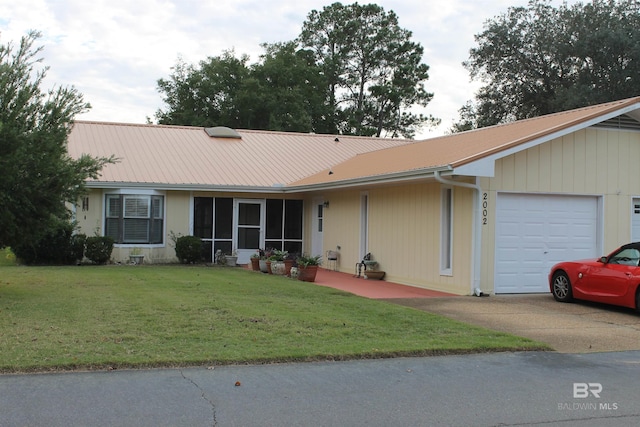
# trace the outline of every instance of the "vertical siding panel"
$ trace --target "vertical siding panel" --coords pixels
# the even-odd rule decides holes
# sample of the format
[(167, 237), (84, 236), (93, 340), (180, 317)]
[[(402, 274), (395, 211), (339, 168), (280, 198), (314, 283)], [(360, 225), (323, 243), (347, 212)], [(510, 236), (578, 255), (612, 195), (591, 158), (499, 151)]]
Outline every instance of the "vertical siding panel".
[(583, 193), (587, 192), (586, 181), (586, 150), (584, 142), (584, 134), (580, 135), (574, 133), (566, 137), (572, 137), (573, 143), (573, 156), (574, 160), (573, 165), (573, 191), (577, 193)]
[(453, 277), (449, 278), (451, 287), (461, 288), (460, 292), (471, 293), (471, 287), (472, 241), (469, 236), (473, 236), (473, 224), (474, 214), (473, 204), (474, 196), (473, 194), (474, 190), (458, 187), (454, 188), (454, 218), (453, 263)]
[(407, 203), (408, 207), (407, 209), (409, 213), (407, 226), (403, 228), (405, 246), (404, 255), (400, 264), (401, 271), (408, 271), (411, 277), (415, 277), (417, 273), (415, 266), (416, 263), (414, 259), (416, 251), (412, 249), (420, 245), (416, 233), (417, 217), (419, 213), (416, 202), (418, 197), (417, 186), (413, 185), (408, 189), (409, 191)]
[(558, 192), (562, 191), (562, 184), (564, 172), (563, 171), (564, 164), (562, 144), (561, 141), (556, 139), (551, 141), (548, 143), (551, 147), (550, 158), (550, 173), (551, 177), (550, 184), (550, 190), (553, 192)]
[(609, 176), (609, 163), (607, 160), (607, 144), (606, 135), (603, 135), (604, 131), (595, 129), (592, 129), (592, 137), (595, 141), (595, 145), (596, 159), (594, 165), (594, 169), (596, 172), (596, 177), (597, 179), (596, 184), (597, 192), (602, 194), (606, 193), (609, 186), (608, 180)]
[[(349, 272), (354, 271), (354, 264), (359, 261), (360, 223), (360, 193), (357, 191), (331, 193), (327, 198), (330, 202), (329, 208), (325, 210), (324, 245), (326, 250), (335, 248), (340, 246), (338, 267), (340, 271)], [(309, 223), (312, 218), (309, 216), (305, 218), (305, 230), (310, 229)], [(304, 233), (306, 239), (308, 233)]]
[(636, 185), (631, 186), (631, 183), (640, 183), (640, 133), (636, 132), (628, 132), (626, 134), (629, 146), (629, 152), (627, 168), (628, 174), (628, 178), (630, 182), (630, 189), (629, 193), (632, 195), (640, 195), (640, 188)]
[(619, 146), (617, 142), (617, 136), (619, 132), (613, 132), (606, 130), (602, 130), (600, 135), (601, 146), (605, 147), (606, 153), (606, 157), (602, 157), (607, 159), (607, 185), (610, 191), (617, 193), (621, 190), (618, 186), (619, 180), (618, 181), (619, 173)]
[(629, 165), (630, 147), (629, 134), (620, 132), (610, 132), (611, 137), (615, 136), (618, 148), (618, 164), (617, 175), (618, 189), (624, 194), (628, 194), (631, 192), (630, 181), (630, 170)]
[[(386, 271), (389, 280), (421, 286), (427, 286), (452, 292), (467, 293), (470, 274), (468, 262), (470, 255), (469, 249), (470, 218), (472, 207), (467, 199), (469, 195), (463, 195), (470, 190), (454, 188), (454, 269), (454, 277), (440, 276), (439, 269), (440, 227), (440, 184), (429, 184), (411, 185), (373, 190), (369, 191), (370, 205), (370, 249), (380, 268)], [(402, 227), (396, 227), (392, 224), (402, 224)]]
[(527, 191), (532, 191), (539, 188), (540, 178), (540, 152), (539, 145), (528, 150), (526, 168), (522, 174), (524, 176), (526, 176), (526, 187), (525, 187)]
[(551, 144), (547, 143), (539, 146), (539, 178), (537, 190), (547, 192), (551, 190)]
[(588, 130), (579, 131), (585, 147), (585, 187), (588, 188), (591, 193), (602, 193), (602, 189), (598, 186), (598, 165), (597, 161), (599, 152), (598, 154), (597, 134), (595, 130), (592, 129)]
[(561, 146), (562, 154), (561, 158), (563, 165), (560, 169), (562, 174), (562, 180), (561, 191), (570, 193), (575, 191), (574, 186), (573, 172), (575, 168), (574, 146), (573, 135), (561, 137), (558, 142)]
[(504, 190), (513, 190), (515, 187), (514, 174), (515, 176), (515, 160), (514, 156), (508, 156), (508, 157), (501, 159), (502, 169), (502, 186)]
[[(514, 169), (513, 173), (514, 175), (513, 180), (514, 184), (514, 188), (525, 189), (527, 186), (527, 176), (526, 172), (527, 168), (527, 160), (528, 158), (527, 151), (517, 152), (514, 156)], [(518, 171), (518, 173), (515, 172)]]

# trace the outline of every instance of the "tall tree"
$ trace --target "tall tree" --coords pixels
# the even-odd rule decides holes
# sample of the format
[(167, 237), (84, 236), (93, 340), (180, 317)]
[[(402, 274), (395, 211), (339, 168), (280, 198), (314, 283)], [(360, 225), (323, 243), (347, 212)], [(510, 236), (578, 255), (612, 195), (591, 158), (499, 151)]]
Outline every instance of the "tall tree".
[(57, 87), (43, 94), (41, 87), (48, 68), (38, 65), (43, 60), (38, 57), (43, 47), (34, 48), (34, 42), (42, 35), (36, 31), (23, 37), (18, 46), (0, 44), (0, 247), (16, 245), (25, 241), (34, 240), (46, 233), (52, 223), (69, 217), (65, 202), (75, 203), (84, 190), (84, 182), (89, 178), (96, 178), (103, 165), (114, 159), (83, 157), (77, 159), (70, 158), (67, 151), (67, 140), (75, 115), (91, 107), (74, 88)]
[(216, 125), (243, 128), (322, 133), (327, 130), (323, 119), (326, 115), (323, 109), (323, 99), (324, 78), (309, 51), (297, 50), (294, 42), (261, 45), (265, 50), (258, 63), (248, 66), (249, 56), (236, 57), (233, 51), (225, 51), (221, 57), (211, 57), (195, 66), (189, 65), (179, 59), (170, 78), (158, 80), (158, 89), (163, 95), (167, 110), (157, 110), (156, 117), (159, 123), (199, 126), (212, 126)]
[(246, 127), (251, 125), (251, 113), (242, 108), (239, 102), (242, 88), (249, 76), (250, 70), (247, 65), (249, 58), (246, 54), (238, 58), (233, 51), (225, 51), (221, 56), (208, 58), (200, 62), (198, 67), (184, 63), (181, 59), (177, 62), (169, 79), (159, 79), (157, 83), (159, 91), (164, 94), (163, 101), (169, 108), (164, 111), (160, 109), (155, 113), (159, 123), (166, 124), (204, 126), (223, 125), (233, 127)]
[(398, 26), (398, 17), (393, 11), (385, 12), (383, 8), (374, 4), (364, 5), (354, 4), (345, 6), (340, 3), (334, 3), (320, 11), (312, 10), (304, 23), (299, 40), (302, 47), (312, 49), (326, 77), (326, 102), (333, 111), (331, 119), (336, 130), (348, 134), (380, 136), (384, 133), (394, 136), (413, 137), (420, 127), (440, 123), (437, 119), (414, 113), (412, 109), (418, 106), (426, 106), (434, 95), (426, 91), (424, 85), (428, 77), (428, 65), (421, 63), (424, 50), (420, 44), (411, 41), (412, 32)]
[(325, 78), (320, 69), (315, 63), (312, 52), (298, 48), (294, 42), (263, 44), (265, 52), (260, 58), (260, 62), (252, 67), (252, 76), (256, 87), (252, 89), (252, 93), (259, 97), (257, 105), (262, 111), (257, 115), (259, 129), (304, 132), (327, 133), (334, 132), (327, 119), (328, 113), (324, 99)]
[(595, 0), (570, 6), (564, 3), (557, 8), (552, 7), (549, 0), (531, 0), (527, 7), (510, 7), (507, 12), (487, 21), (483, 32), (474, 36), (478, 45), (470, 50), (470, 58), (464, 64), (473, 79), (480, 79), (484, 84), (475, 97), (475, 102), (469, 102), (460, 110), (461, 120), (451, 130), (457, 131), (541, 115), (640, 95), (640, 39), (638, 31), (640, 27), (640, 3), (636, 0)]

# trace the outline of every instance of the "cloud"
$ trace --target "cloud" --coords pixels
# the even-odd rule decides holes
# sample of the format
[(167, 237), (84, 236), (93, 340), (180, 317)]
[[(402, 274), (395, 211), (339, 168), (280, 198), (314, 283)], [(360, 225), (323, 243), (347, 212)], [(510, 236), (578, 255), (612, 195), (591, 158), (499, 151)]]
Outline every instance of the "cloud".
[[(22, 0), (0, 4), (0, 41), (4, 44), (10, 41), (16, 42), (31, 29), (43, 32), (44, 63), (50, 67), (47, 83), (76, 87), (94, 107), (78, 119), (142, 123), (163, 106), (155, 85), (158, 79), (168, 77), (179, 56), (187, 63), (195, 63), (233, 48), (237, 54), (248, 54), (254, 63), (262, 52), (260, 44), (292, 40), (299, 34), (302, 24), (311, 10), (320, 10), (334, 1), (291, 0), (219, 0), (213, 1), (183, 0)], [(388, 11), (393, 10), (398, 16), (400, 26), (413, 32), (413, 41), (420, 42), (425, 49), (424, 62), (430, 66), (430, 78), (425, 87), (436, 95), (424, 112), (443, 119), (443, 124), (433, 132), (425, 132), (425, 136), (445, 133), (457, 116), (457, 111), (473, 94), (479, 85), (469, 82), (468, 74), (461, 64), (474, 44), (474, 34), (480, 32), (485, 21), (507, 10), (508, 6), (526, 5), (528, 0), (449, 0), (445, 2), (426, 2), (422, 0), (383, 0), (375, 2)]]

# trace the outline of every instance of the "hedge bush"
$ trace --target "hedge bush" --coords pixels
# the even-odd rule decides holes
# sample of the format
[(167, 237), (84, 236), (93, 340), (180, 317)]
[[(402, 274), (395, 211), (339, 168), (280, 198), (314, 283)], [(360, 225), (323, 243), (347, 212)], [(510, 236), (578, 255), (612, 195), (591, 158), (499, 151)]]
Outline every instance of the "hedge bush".
[(50, 224), (51, 229), (45, 231), (41, 238), (35, 241), (26, 241), (12, 247), (12, 251), (20, 262), (29, 265), (37, 264), (44, 265), (68, 265), (77, 263), (81, 261), (84, 254), (85, 236), (81, 234), (74, 234), (75, 229), (75, 225), (68, 221), (60, 220), (54, 221)]
[(175, 248), (176, 255), (180, 262), (189, 264), (194, 263), (199, 263), (202, 259), (202, 242), (200, 238), (193, 236), (182, 236), (177, 238)]
[(114, 244), (113, 238), (106, 236), (94, 236), (86, 238), (86, 244), (85, 255), (88, 259), (97, 264), (105, 264), (110, 260)]

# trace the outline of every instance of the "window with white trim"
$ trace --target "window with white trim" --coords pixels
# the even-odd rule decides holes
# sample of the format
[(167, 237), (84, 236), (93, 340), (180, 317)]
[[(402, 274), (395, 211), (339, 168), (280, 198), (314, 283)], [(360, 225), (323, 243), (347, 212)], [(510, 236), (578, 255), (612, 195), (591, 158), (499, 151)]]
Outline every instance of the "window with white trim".
[(452, 275), (452, 264), (453, 228), (453, 189), (449, 187), (446, 187), (441, 189), (441, 220), (440, 259), (440, 266), (441, 274), (446, 275)]
[(105, 202), (105, 235), (113, 238), (116, 243), (129, 244), (158, 244), (163, 243), (164, 209), (164, 197), (155, 195), (113, 194), (107, 194)]

